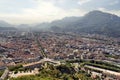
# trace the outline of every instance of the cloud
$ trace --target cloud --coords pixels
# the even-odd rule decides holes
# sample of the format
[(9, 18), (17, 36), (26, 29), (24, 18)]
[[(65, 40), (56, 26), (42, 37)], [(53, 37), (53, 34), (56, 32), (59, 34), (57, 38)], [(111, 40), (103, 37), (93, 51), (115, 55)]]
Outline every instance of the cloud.
[(109, 13), (114, 14), (118, 16), (120, 16), (120, 10), (108, 10), (102, 7), (100, 8), (98, 8), (98, 10)]
[[(102, 1), (92, 0), (19, 0), (14, 0), (14, 2), (12, 2), (9, 0), (0, 0), (0, 19), (8, 22), (14, 24), (29, 24), (45, 22), (50, 22), (57, 19), (61, 19), (65, 17), (74, 16), (82, 16), (86, 13), (90, 11), (95, 10), (97, 9), (105, 12), (109, 12), (118, 15), (120, 15), (119, 5), (115, 1), (114, 4), (116, 3), (118, 5), (111, 6), (109, 5), (111, 1), (108, 2), (108, 0)], [(82, 5), (87, 3), (89, 2), (90, 3), (86, 5)], [(99, 5), (97, 4), (98, 2), (100, 3)], [(118, 0), (114, 0), (116, 1)], [(106, 3), (104, 2), (106, 1)]]
[(101, 7), (99, 8), (98, 9), (98, 10), (103, 11), (107, 10), (106, 9), (102, 7)]
[(52, 0), (47, 1), (49, 0), (33, 0), (34, 2), (37, 6), (32, 8), (25, 8), (20, 12), (22, 13), (13, 13), (9, 14), (9, 13), (4, 14), (6, 13), (2, 14), (1, 12), (0, 16), (0, 20), (1, 19), (14, 24), (19, 24), (23, 23), (27, 24), (25, 23), (30, 24), (35, 23), (46, 22), (50, 22), (57, 19), (61, 19), (65, 17), (72, 16), (81, 16), (85, 14), (86, 12), (84, 10), (78, 9), (73, 9), (65, 10), (62, 8), (58, 7), (54, 5), (54, 1)]
[(120, 1), (116, 0), (112, 2), (108, 5), (115, 5), (119, 3), (119, 2)]
[(92, 0), (79, 0), (78, 4), (82, 5), (91, 1)]
[(108, 10), (104, 11), (112, 14), (114, 14), (120, 17), (120, 10)]

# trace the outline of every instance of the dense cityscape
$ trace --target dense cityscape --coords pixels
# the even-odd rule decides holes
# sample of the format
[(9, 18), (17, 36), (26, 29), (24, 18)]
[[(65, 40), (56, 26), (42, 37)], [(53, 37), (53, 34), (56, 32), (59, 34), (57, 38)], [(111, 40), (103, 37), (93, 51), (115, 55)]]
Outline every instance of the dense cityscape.
[[(17, 80), (13, 78), (17, 78), (21, 76), (30, 75), (37, 75), (41, 72), (43, 68), (47, 68), (50, 66), (56, 67), (54, 68), (59, 69), (71, 68), (72, 70), (65, 71), (59, 70), (60, 71), (67, 74), (72, 75), (78, 75), (83, 73), (84, 74), (82, 77), (88, 79), (99, 80), (97, 79), (110, 80), (119, 80), (120, 78), (120, 43), (120, 39), (119, 38), (105, 37), (107, 36), (98, 35), (92, 34), (94, 35), (86, 34), (80, 34), (80, 35), (73, 33), (65, 33), (45, 32), (36, 32), (28, 31), (30, 32), (18, 31), (2, 31), (0, 34), (0, 64), (1, 76), (2, 76), (2, 72), (7, 69), (8, 71), (5, 75), (11, 80)], [(70, 80), (74, 80), (76, 78), (75, 80), (79, 80), (81, 77), (74, 76), (75, 77), (67, 76), (63, 76), (68, 80), (67, 78), (71, 78)], [(59, 79), (61, 80), (63, 79), (59, 77), (55, 77), (55, 80)], [(5, 76), (1, 77), (2, 78), (6, 78)], [(32, 72), (30, 71), (33, 70)]]

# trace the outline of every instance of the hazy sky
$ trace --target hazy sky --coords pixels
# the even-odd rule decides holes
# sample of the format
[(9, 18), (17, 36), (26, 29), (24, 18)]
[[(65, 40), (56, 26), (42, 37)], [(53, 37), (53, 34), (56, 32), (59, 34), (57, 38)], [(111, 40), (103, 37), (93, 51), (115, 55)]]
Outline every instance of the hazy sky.
[(39, 23), (43, 22), (52, 21), (56, 19), (60, 19), (64, 17), (73, 16), (82, 16), (86, 13), (93, 10), (99, 10), (112, 13), (117, 15), (120, 16), (120, 0), (0, 0), (0, 20), (3, 20), (13, 24), (22, 24), (20, 23), (28, 24)]

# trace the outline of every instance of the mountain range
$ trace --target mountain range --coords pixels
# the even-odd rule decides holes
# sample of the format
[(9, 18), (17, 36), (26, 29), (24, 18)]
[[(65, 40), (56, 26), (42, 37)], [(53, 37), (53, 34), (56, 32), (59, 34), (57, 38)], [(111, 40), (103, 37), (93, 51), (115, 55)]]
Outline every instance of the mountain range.
[(69, 32), (82, 33), (93, 34), (97, 34), (109, 36), (116, 37), (120, 37), (120, 17), (113, 14), (103, 12), (96, 10), (94, 11), (92, 11), (88, 13), (82, 17), (68, 17), (64, 18), (61, 20), (56, 20), (50, 23), (45, 23), (39, 24), (36, 26), (32, 28), (35, 30), (40, 30), (41, 28), (44, 29), (51, 30), (55, 32)]
[(7, 30), (16, 30), (16, 28), (14, 28), (14, 25), (12, 25), (4, 21), (0, 20), (0, 31)]
[(75, 17), (67, 18), (57, 21), (52, 22), (51, 25), (52, 23), (51, 29), (54, 31), (59, 32), (57, 31), (62, 31), (66, 32), (66, 31), (78, 33), (83, 33), (94, 34), (98, 34), (110, 36), (115, 37), (120, 37), (120, 17), (117, 16), (112, 14), (106, 13), (99, 11), (92, 11), (90, 12), (84, 16), (82, 17)]
[[(27, 25), (23, 24), (16, 27), (19, 29), (22, 29), (20, 28), (26, 29), (30, 28), (31, 30), (36, 31), (44, 30), (58, 32), (67, 32), (82, 33), (93, 34), (97, 34), (109, 36), (116, 37), (120, 37), (120, 17), (116, 15), (104, 12), (103, 12), (96, 10), (94, 11), (92, 11), (81, 17), (67, 17), (60, 20), (56, 20), (50, 23), (42, 23), (34, 25)], [(12, 27), (14, 26), (3, 21), (0, 21), (0, 29), (4, 27)]]

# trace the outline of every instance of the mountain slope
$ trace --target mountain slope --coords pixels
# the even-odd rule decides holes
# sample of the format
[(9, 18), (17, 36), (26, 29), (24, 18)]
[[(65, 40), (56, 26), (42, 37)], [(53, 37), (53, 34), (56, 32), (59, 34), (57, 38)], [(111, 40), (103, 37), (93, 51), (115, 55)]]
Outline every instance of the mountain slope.
[(16, 28), (14, 28), (14, 26), (4, 21), (0, 20), (0, 31), (5, 30), (16, 30)]
[[(46, 23), (41, 23), (31, 27), (31, 28), (34, 31), (35, 30), (35, 31), (39, 31), (39, 30), (50, 30), (50, 29), (53, 29), (54, 30), (55, 29), (55, 32), (56, 30), (58, 31), (56, 28), (59, 28), (60, 29), (60, 28), (64, 28), (68, 26), (70, 26), (69, 24), (71, 23), (73, 24), (80, 19), (80, 17), (67, 17), (62, 19), (62, 20), (56, 20), (50, 23), (47, 23), (47, 22)], [(61, 27), (59, 28), (59, 27)]]
[[(92, 11), (90, 12), (83, 17), (76, 20), (76, 21), (68, 23), (70, 22), (67, 23), (67, 24), (64, 22), (60, 24), (64, 25), (64, 27), (60, 26), (62, 27), (57, 26), (59, 25), (55, 25), (53, 26), (60, 27), (57, 29), (64, 31), (69, 31), (79, 33), (83, 33), (98, 34), (105, 35), (115, 37), (120, 37), (120, 17), (117, 16), (112, 14), (106, 13), (99, 11)], [(56, 31), (53, 29), (56, 27), (53, 28), (52, 26), (52, 30)], [(64, 20), (59, 21), (61, 22)]]

